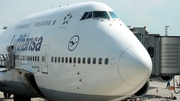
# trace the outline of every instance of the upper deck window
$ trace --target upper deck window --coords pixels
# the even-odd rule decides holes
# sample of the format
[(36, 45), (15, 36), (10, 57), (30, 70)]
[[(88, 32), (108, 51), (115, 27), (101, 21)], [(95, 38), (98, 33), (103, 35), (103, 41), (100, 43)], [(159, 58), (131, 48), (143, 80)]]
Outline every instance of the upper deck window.
[(102, 18), (106, 19), (110, 18), (107, 12), (105, 11), (94, 11), (93, 14), (93, 18)]
[(109, 13), (111, 16), (111, 18), (118, 18), (114, 12), (109, 12)]

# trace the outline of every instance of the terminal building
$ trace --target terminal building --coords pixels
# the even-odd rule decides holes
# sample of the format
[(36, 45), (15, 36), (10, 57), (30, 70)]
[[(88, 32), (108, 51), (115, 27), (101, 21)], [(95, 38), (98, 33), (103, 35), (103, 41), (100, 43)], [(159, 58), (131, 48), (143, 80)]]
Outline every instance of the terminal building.
[(172, 80), (175, 75), (180, 75), (180, 40), (180, 36), (162, 36), (159, 34), (149, 34), (149, 33), (146, 29), (146, 27), (132, 27), (128, 26), (129, 28), (135, 35), (144, 46), (147, 50), (152, 60), (153, 66), (152, 72), (151, 75), (152, 80), (158, 81), (165, 82)]

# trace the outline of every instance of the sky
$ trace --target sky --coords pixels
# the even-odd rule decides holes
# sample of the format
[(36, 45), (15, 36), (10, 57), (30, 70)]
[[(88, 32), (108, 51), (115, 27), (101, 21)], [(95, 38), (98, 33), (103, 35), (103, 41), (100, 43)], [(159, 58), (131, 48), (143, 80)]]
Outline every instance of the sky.
[(92, 1), (102, 2), (108, 5), (114, 10), (116, 14), (125, 24), (125, 25), (135, 27), (141, 27), (146, 26), (150, 34), (158, 34), (165, 35), (165, 26), (169, 26), (168, 29), (168, 35), (171, 36), (180, 36), (180, 30), (179, 32), (180, 22), (180, 0), (0, 0), (0, 31), (5, 26), (9, 26), (14, 23), (31, 14), (42, 11), (47, 10), (61, 6), (74, 3)]

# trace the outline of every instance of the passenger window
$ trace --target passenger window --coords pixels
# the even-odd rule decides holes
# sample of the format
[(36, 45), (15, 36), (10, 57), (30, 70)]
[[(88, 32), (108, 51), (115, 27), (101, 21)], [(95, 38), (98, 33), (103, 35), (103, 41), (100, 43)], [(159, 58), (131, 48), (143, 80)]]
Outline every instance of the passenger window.
[(99, 58), (99, 64), (102, 64), (102, 58)]
[(63, 64), (64, 62), (64, 58), (63, 56), (61, 60), (62, 62)]
[(60, 57), (58, 57), (58, 61), (60, 64)]
[(39, 61), (39, 55), (37, 58), (37, 61)]
[(35, 60), (33, 55), (33, 62)]
[(83, 60), (83, 64), (85, 64), (86, 59), (84, 57)]
[(44, 62), (44, 56), (42, 56), (42, 62)]
[(108, 58), (105, 58), (105, 65), (109, 64), (108, 63)]
[(76, 57), (74, 57), (73, 62), (74, 63), (76, 63)]
[(29, 56), (28, 57), (27, 55), (26, 60), (29, 60)]
[(96, 58), (93, 58), (93, 64), (96, 64)]
[(57, 61), (57, 57), (55, 57), (55, 64)]
[(66, 63), (68, 63), (68, 57), (66, 57), (65, 60)]
[(92, 59), (88, 58), (87, 63), (90, 64), (91, 60)]
[(78, 61), (79, 65), (81, 62), (81, 58), (79, 56)]
[(37, 56), (35, 56), (35, 61), (37, 61)]
[(70, 57), (69, 59), (69, 63), (72, 63), (72, 58)]
[(53, 62), (53, 57), (51, 57), (51, 62)]

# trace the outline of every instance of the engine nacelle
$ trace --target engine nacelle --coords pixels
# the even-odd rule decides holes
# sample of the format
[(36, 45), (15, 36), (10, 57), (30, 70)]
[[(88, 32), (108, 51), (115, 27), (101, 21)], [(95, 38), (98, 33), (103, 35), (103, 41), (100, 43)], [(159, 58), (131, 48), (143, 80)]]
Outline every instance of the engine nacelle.
[(160, 76), (158, 77), (151, 77), (152, 80), (158, 82), (166, 82), (164, 83), (171, 81), (172, 80), (174, 76)]
[(145, 95), (148, 91), (149, 86), (149, 82), (147, 81), (143, 87), (137, 92), (133, 95), (136, 97), (141, 97)]

